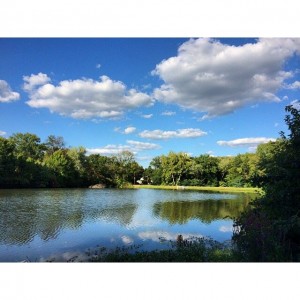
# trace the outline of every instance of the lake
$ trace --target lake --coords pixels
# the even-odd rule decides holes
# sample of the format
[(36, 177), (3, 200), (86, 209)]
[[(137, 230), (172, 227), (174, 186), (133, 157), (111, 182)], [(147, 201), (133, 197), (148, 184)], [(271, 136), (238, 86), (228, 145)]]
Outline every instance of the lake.
[(175, 241), (179, 233), (185, 238), (192, 237), (210, 237), (218, 241), (223, 242), (231, 239), (232, 233), (233, 218), (237, 217), (255, 197), (255, 194), (235, 194), (177, 190), (127, 189), (128, 190), (108, 189), (26, 189), (22, 190), (0, 190), (0, 261), (4, 262), (27, 261), (86, 261), (95, 249), (102, 247), (112, 249), (118, 246), (126, 246), (139, 245), (141, 250), (165, 249), (170, 247), (170, 240)]

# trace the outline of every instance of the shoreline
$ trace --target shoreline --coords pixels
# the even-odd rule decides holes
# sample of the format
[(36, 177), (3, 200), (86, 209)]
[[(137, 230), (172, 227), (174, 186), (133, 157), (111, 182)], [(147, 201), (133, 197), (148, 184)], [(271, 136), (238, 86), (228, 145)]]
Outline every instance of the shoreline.
[(216, 187), (196, 186), (176, 186), (156, 185), (133, 185), (132, 187), (135, 189), (151, 189), (172, 190), (180, 190), (201, 191), (205, 191), (231, 193), (253, 193), (260, 194), (262, 193), (262, 189), (258, 188), (250, 188), (230, 187)]

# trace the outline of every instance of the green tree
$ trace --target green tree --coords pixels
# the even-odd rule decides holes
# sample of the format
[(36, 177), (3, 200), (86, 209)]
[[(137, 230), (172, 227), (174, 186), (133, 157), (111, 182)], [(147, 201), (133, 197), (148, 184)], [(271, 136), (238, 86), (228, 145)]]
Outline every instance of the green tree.
[(48, 177), (49, 175), (49, 185), (52, 187), (70, 187), (75, 185), (74, 179), (79, 175), (75, 168), (74, 163), (70, 156), (68, 155), (67, 150), (60, 149), (49, 155), (45, 156), (44, 161), (44, 166), (48, 167), (49, 172)]
[(209, 186), (218, 186), (220, 177), (219, 164), (219, 159), (215, 157), (213, 157), (209, 155), (200, 155), (200, 156), (192, 158), (192, 163), (190, 169), (190, 173), (192, 177), (193, 178), (186, 182), (195, 183), (190, 185)]
[(249, 261), (300, 261), (300, 129), (300, 114), (298, 110), (291, 106), (287, 106), (285, 111), (289, 114), (284, 118), (290, 131), (288, 138), (281, 132), (281, 138), (276, 141), (260, 146), (257, 151), (259, 158), (258, 165), (261, 171), (261, 184), (265, 192), (265, 196), (253, 203), (253, 207), (236, 220), (235, 224), (236, 232), (233, 238), (235, 243), (238, 255), (242, 258)]
[(14, 151), (15, 155), (17, 158), (21, 157), (28, 161), (32, 161), (34, 162), (39, 161), (43, 158), (45, 149), (45, 147), (41, 142), (40, 138), (37, 135), (29, 133), (17, 133), (12, 135), (9, 139), (14, 145)]
[(228, 184), (226, 180), (226, 178), (229, 172), (230, 167), (234, 158), (235, 157), (230, 156), (226, 156), (224, 157), (219, 157), (219, 168), (220, 180), (219, 185), (222, 186), (227, 186)]
[(151, 183), (155, 185), (161, 185), (163, 181), (162, 176), (163, 171), (161, 161), (161, 156), (157, 156), (152, 159), (149, 166), (145, 171), (145, 172), (144, 176), (147, 182), (147, 183)]
[(87, 157), (87, 177), (89, 184), (95, 184), (99, 183), (104, 184), (110, 187), (115, 185), (113, 179), (113, 175), (112, 171), (113, 171), (111, 167), (113, 163), (112, 157), (102, 156), (98, 154), (93, 154)]
[(170, 153), (166, 156), (163, 155), (161, 158), (162, 174), (163, 181), (167, 184), (175, 185), (179, 185), (180, 182), (183, 176), (187, 174), (189, 169), (191, 165), (191, 158), (186, 153), (180, 152), (179, 153), (169, 152)]
[(75, 171), (77, 172), (77, 177), (72, 180), (75, 182), (77, 182), (77, 186), (82, 186), (86, 185), (87, 181), (87, 160), (86, 151), (84, 147), (75, 147), (68, 149), (66, 153), (71, 159), (73, 163)]
[(228, 186), (247, 187), (253, 186), (254, 178), (256, 176), (258, 159), (256, 153), (247, 153), (243, 154), (239, 154), (232, 159), (228, 165), (227, 174), (225, 180)]
[(134, 174), (133, 176), (134, 170), (133, 168), (134, 164), (134, 155), (132, 152), (128, 151), (122, 151), (113, 157), (113, 163), (111, 167), (113, 169), (112, 171), (114, 175), (114, 179), (118, 187), (123, 187), (132, 182), (133, 184), (134, 178)]
[(1, 137), (0, 138), (0, 187), (13, 187), (15, 183), (15, 173), (16, 165), (17, 161), (15, 156), (14, 155), (14, 144), (8, 139)]
[(47, 149), (46, 150), (48, 154), (51, 154), (58, 150), (66, 148), (65, 147), (65, 142), (63, 137), (59, 136), (49, 135), (46, 141), (45, 140), (45, 145)]
[(39, 187), (44, 186), (44, 181), (43, 177), (44, 173), (41, 163), (44, 155), (45, 147), (41, 142), (40, 138), (37, 135), (29, 133), (16, 133), (11, 136), (8, 140), (14, 145), (14, 155), (16, 159), (15, 170), (15, 187)]

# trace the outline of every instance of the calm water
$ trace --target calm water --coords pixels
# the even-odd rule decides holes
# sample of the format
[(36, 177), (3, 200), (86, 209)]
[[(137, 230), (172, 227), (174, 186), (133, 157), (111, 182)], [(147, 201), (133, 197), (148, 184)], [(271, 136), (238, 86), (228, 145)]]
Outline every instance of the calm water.
[(85, 261), (88, 257), (86, 253), (90, 253), (97, 247), (115, 248), (117, 246), (143, 245), (140, 249), (150, 250), (166, 248), (170, 246), (169, 240), (176, 240), (177, 234), (182, 234), (184, 238), (191, 236), (208, 236), (220, 241), (230, 240), (232, 233), (232, 218), (237, 217), (254, 197), (250, 194), (234, 194), (208, 193), (189, 191), (171, 191), (142, 189), (138, 190), (127, 190), (105, 189), (101, 190), (87, 189), (45, 189), (38, 190), (0, 190), (0, 261), (43, 261), (47, 260), (66, 261), (75, 256), (78, 261)]

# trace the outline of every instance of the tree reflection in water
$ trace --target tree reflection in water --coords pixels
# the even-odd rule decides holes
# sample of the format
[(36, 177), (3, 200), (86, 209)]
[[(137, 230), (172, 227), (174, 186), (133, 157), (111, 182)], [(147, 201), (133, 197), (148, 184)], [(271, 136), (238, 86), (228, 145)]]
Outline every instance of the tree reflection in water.
[[(131, 222), (137, 208), (136, 204), (132, 203), (117, 201), (114, 208), (108, 201), (94, 197), (90, 197), (96, 194), (85, 190), (67, 190), (67, 194), (65, 189), (54, 190), (45, 190), (37, 192), (33, 190), (18, 190), (15, 194), (11, 191), (1, 191), (0, 212), (0, 243), (10, 245), (20, 245), (29, 243), (33, 240), (35, 236), (39, 236), (42, 240), (47, 241), (51, 239), (55, 239), (63, 229), (78, 229), (85, 221), (96, 219), (111, 220), (125, 226)], [(18, 198), (14, 195), (18, 194)]]
[(167, 221), (171, 224), (184, 224), (193, 219), (197, 219), (205, 223), (210, 223), (213, 221), (228, 218), (232, 219), (238, 217), (245, 209), (251, 201), (255, 199), (255, 196), (250, 194), (243, 194), (236, 199), (203, 200), (199, 201), (174, 201), (158, 202), (154, 204), (153, 209), (153, 213), (155, 217), (160, 218)]

